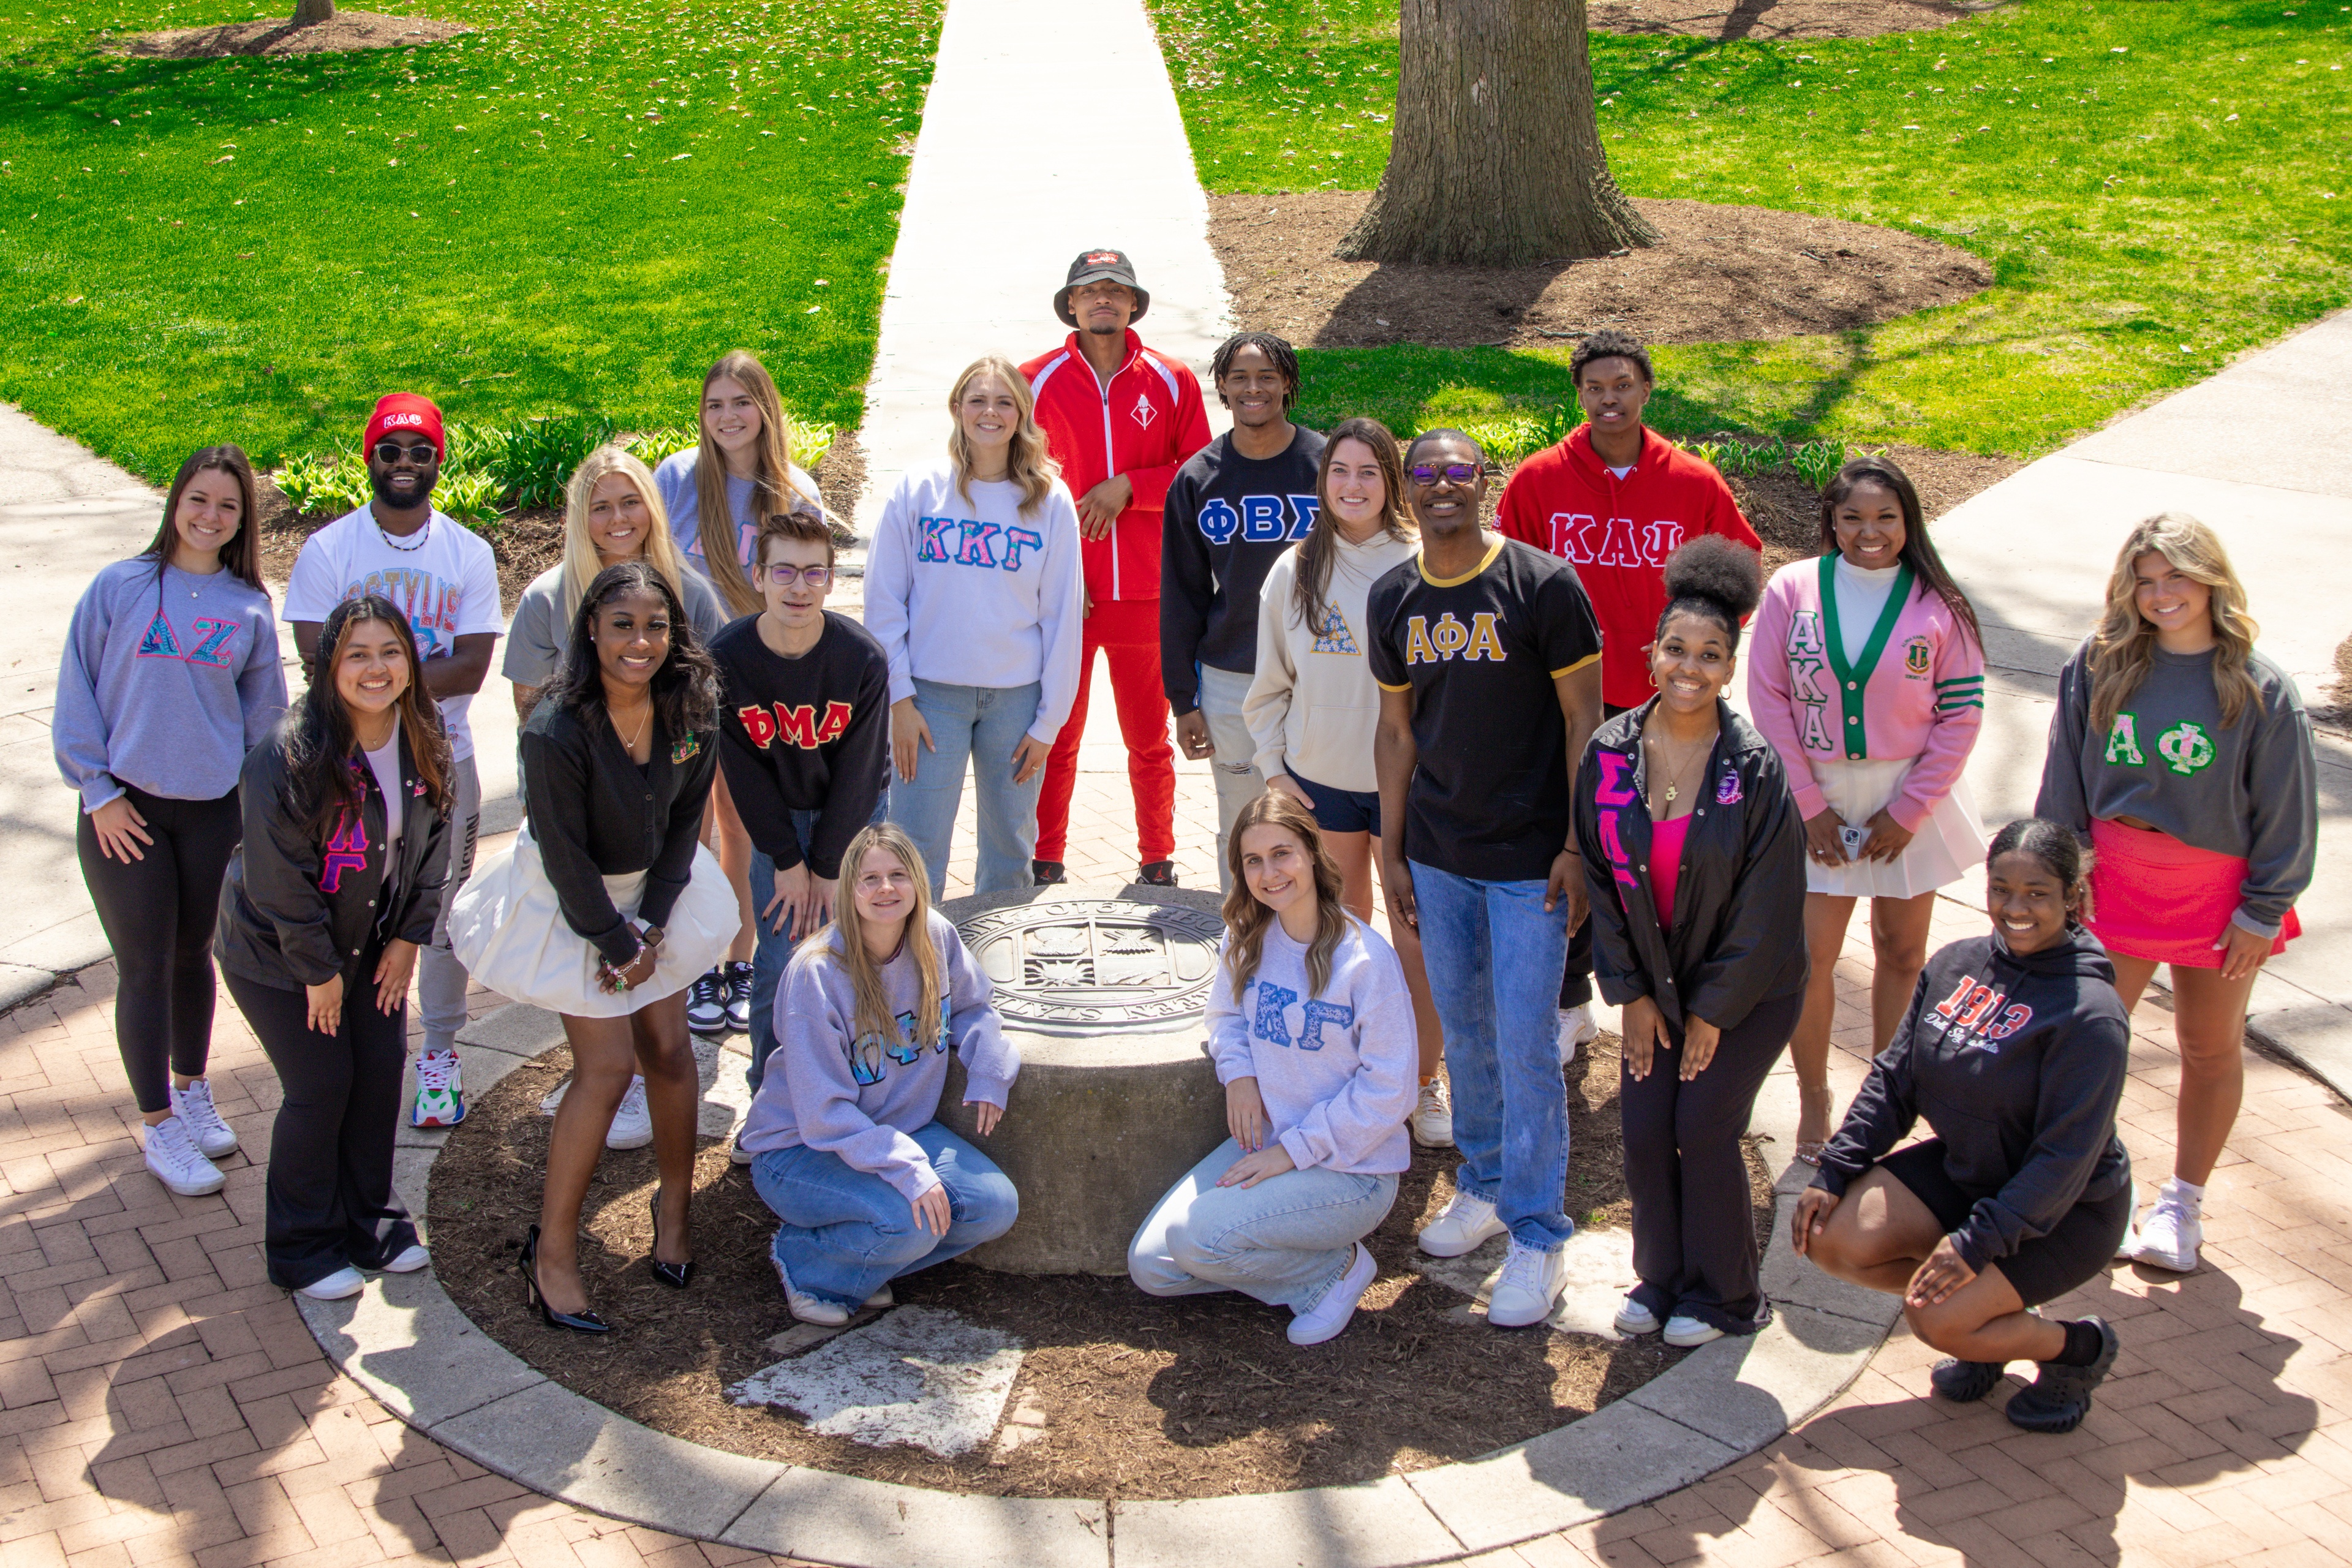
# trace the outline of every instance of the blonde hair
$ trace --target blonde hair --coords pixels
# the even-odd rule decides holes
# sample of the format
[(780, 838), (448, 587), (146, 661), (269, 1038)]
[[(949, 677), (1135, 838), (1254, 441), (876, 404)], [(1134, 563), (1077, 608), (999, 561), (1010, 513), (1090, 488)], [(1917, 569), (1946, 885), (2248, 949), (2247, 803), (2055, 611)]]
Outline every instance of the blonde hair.
[(734, 616), (761, 611), (765, 601), (751, 584), (740, 559), (741, 546), (727, 496), (728, 473), (724, 456), (709, 431), (706, 409), (710, 383), (722, 378), (733, 380), (749, 393), (761, 415), (761, 427), (754, 447), (752, 517), (810, 507), (825, 516), (821, 500), (802, 490), (793, 480), (789, 426), (775, 383), (760, 361), (747, 350), (734, 350), (721, 356), (705, 374), (698, 412), (698, 447), (696, 473), (697, 535), (710, 579)]
[(1320, 828), (1307, 808), (1286, 793), (1269, 791), (1250, 801), (1238, 815), (1227, 837), (1231, 885), (1220, 910), (1227, 930), (1224, 956), (1236, 1005), (1259, 965), (1265, 931), (1277, 917), (1249, 890), (1244, 869), (1243, 836), (1247, 829), (1265, 825), (1289, 834), (1302, 845), (1311, 864), (1313, 888), (1318, 902), (1317, 935), (1307, 950), (1306, 963), (1311, 998), (1321, 994), (1329, 982), (1333, 955), (1348, 931), (1349, 918), (1340, 900), (1343, 879), (1321, 836)]
[(1024, 498), (1019, 510), (1025, 517), (1045, 500), (1061, 468), (1048, 454), (1045, 440), (1034, 419), (1032, 388), (1015, 365), (1001, 355), (987, 355), (974, 361), (957, 377), (948, 401), (952, 422), (947, 448), (954, 467), (959, 495), (970, 503), (971, 450), (961, 424), (961, 405), (971, 383), (982, 375), (994, 375), (1011, 393), (1018, 406), (1018, 420), (1009, 445), (1007, 479), (1022, 488)]
[(674, 538), (652, 472), (640, 459), (618, 445), (606, 445), (593, 450), (575, 470), (566, 487), (565, 527), (561, 625), (571, 625), (591, 584), (604, 566), (589, 529), (590, 504), (594, 488), (603, 479), (618, 473), (635, 485), (646, 509), (650, 527), (638, 553), (667, 580), (682, 605), (685, 601), (684, 575), (688, 569)]
[[(850, 1047), (874, 1034), (887, 1045), (935, 1044), (945, 1027), (940, 1010), (946, 993), (944, 965), (938, 944), (930, 939), (927, 922), (930, 910), (928, 874), (922, 856), (901, 827), (887, 821), (859, 830), (843, 854), (835, 889), (833, 927), (814, 931), (802, 944), (826, 950), (849, 975), (856, 1001)], [(919, 1000), (915, 1013), (917, 1041), (905, 1040), (889, 1007), (882, 978), (882, 966), (866, 948), (854, 891), (866, 854), (878, 848), (895, 856), (911, 877), (914, 888), (913, 904), (905, 926), (901, 946), (913, 956), (919, 978)]]
[(2156, 627), (2140, 616), (2137, 604), (2136, 562), (2145, 553), (2158, 552), (2179, 573), (2210, 590), (2209, 613), (2217, 644), (2211, 671), (2224, 728), (2234, 726), (2249, 702), (2260, 701), (2260, 687), (2249, 668), (2259, 626), (2248, 611), (2247, 595), (2216, 532), (2189, 513), (2168, 511), (2137, 523), (2123, 543), (2109, 582), (2105, 608), (2090, 641), (2092, 732), (2105, 734), (2144, 681), (2157, 646)]

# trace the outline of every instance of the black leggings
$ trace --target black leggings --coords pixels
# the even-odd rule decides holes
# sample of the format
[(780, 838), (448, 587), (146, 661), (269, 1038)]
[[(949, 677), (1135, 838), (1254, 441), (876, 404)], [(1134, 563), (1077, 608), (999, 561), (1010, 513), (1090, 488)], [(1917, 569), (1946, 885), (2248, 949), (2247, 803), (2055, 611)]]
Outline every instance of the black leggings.
[(289, 1290), (312, 1283), (345, 1267), (379, 1268), (417, 1241), (416, 1233), (392, 1190), (392, 1174), (406, 1037), (406, 1002), (388, 1016), (377, 1009), (372, 978), (381, 956), (381, 943), (371, 943), (356, 971), (362, 981), (346, 986), (339, 1031), (331, 1037), (310, 1029), (305, 991), (278, 989), (230, 973), (227, 986), (280, 1078), (284, 1096), (273, 1127), (266, 1185), (265, 1251), (269, 1279)]
[(79, 814), (77, 839), (79, 865), (117, 963), (116, 1035), (125, 1071), (141, 1111), (148, 1113), (170, 1110), (168, 1072), (196, 1078), (205, 1073), (216, 995), (211, 949), (224, 871), (242, 836), (237, 792), (212, 800), (170, 800), (125, 785), (125, 793), (152, 839), (138, 860), (126, 863), (103, 854), (88, 812)]

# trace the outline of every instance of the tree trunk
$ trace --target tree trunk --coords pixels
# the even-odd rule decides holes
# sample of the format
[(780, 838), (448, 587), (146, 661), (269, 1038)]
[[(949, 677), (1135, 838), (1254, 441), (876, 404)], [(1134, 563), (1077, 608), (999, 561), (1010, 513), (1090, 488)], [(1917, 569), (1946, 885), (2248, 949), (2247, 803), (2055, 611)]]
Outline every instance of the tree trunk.
[(293, 25), (302, 26), (326, 22), (332, 19), (336, 14), (335, 0), (298, 0), (292, 18)]
[(1613, 183), (1598, 131), (1588, 47), (1585, 0), (1401, 0), (1401, 69), (1391, 158), (1366, 212), (1338, 249), (1339, 258), (1390, 262), (1523, 266), (1552, 258), (1590, 258), (1654, 242), (1657, 235)]

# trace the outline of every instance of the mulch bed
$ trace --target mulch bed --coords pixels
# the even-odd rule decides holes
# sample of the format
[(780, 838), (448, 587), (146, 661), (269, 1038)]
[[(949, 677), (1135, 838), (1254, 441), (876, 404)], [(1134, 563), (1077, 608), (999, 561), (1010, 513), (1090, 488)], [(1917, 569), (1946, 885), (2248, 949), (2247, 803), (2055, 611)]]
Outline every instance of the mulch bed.
[[(1820, 555), (1819, 492), (1795, 470), (1783, 468), (1751, 476), (1729, 475), (1727, 479), (1746, 517), (1764, 542), (1764, 569), (1768, 575), (1788, 562)], [(2021, 459), (1896, 445), (1884, 448), (1913, 480), (1920, 494), (1924, 514), (1930, 521), (2024, 466)]]
[(1727, 6), (1716, 0), (1589, 0), (1588, 21), (1591, 28), (1616, 33), (1693, 36), (1720, 40), (1868, 37), (1881, 34), (1939, 27), (1993, 8), (1990, 4), (1963, 4), (1947, 0), (1738, 0)]
[[(1469, 1311), (1466, 1298), (1409, 1269), (1413, 1234), (1449, 1195), (1454, 1159), (1418, 1152), (1389, 1219), (1369, 1241), (1381, 1268), (1359, 1316), (1339, 1339), (1304, 1352), (1284, 1339), (1286, 1314), (1236, 1295), (1153, 1300), (1121, 1278), (1006, 1276), (956, 1261), (897, 1282), (898, 1300), (942, 1308), (1019, 1337), (1029, 1348), (1007, 1410), (1029, 1404), (1046, 1413), (1042, 1436), (1008, 1452), (987, 1448), (950, 1462), (912, 1447), (873, 1447), (812, 1433), (790, 1414), (731, 1406), (720, 1390), (776, 1359), (763, 1342), (793, 1325), (766, 1256), (774, 1221), (719, 1140), (706, 1142), (697, 1169), (696, 1284), (684, 1294), (656, 1285), (646, 1269), (653, 1152), (606, 1152), (589, 1202), (582, 1257), (593, 1301), (621, 1331), (600, 1340), (548, 1331), (525, 1306), (514, 1259), (536, 1209), (550, 1121), (540, 1102), (568, 1073), (569, 1049), (558, 1047), (485, 1094), (432, 1168), (430, 1215), (436, 1273), (449, 1294), (477, 1324), (546, 1375), (603, 1405), (678, 1437), (748, 1456), (946, 1490), (1024, 1497), (1190, 1498), (1367, 1481), (1472, 1457), (1564, 1425), (1622, 1395), (1681, 1358), (1656, 1340), (1610, 1343), (1585, 1335), (1494, 1331)], [(1616, 1110), (1618, 1041), (1603, 1034), (1570, 1085), (1573, 1150), (1567, 1209), (1582, 1224), (1614, 1229), (1628, 1223)], [(1748, 1163), (1759, 1237), (1772, 1223), (1770, 1175), (1752, 1144)]]
[(1843, 220), (1755, 207), (1679, 200), (1636, 199), (1633, 204), (1661, 233), (1658, 244), (1612, 257), (1512, 268), (1381, 264), (1337, 259), (1332, 253), (1370, 199), (1366, 191), (1212, 195), (1210, 236), (1231, 294), (1234, 321), (1307, 345), (1328, 348), (1406, 343), (1443, 346), (1555, 347), (1604, 326), (1628, 331), (1652, 343), (1746, 341), (1838, 332), (1966, 299), (1990, 285), (1990, 265), (1965, 251), (1909, 233)]
[(144, 33), (120, 40), (114, 47), (121, 52), (142, 58), (184, 59), (257, 56), (290, 56), (413, 47), (438, 42), (474, 31), (465, 25), (426, 17), (393, 16), (340, 9), (332, 18), (321, 23), (299, 26), (287, 17), (268, 18), (209, 26)]

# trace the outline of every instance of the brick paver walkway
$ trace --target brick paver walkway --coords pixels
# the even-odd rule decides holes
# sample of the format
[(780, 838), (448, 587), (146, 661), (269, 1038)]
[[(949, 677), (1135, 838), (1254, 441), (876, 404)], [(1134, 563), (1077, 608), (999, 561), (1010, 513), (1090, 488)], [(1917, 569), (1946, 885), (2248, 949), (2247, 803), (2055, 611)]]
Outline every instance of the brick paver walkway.
[[(8, 1568), (103, 1568), (194, 1563), (204, 1568), (360, 1568), (379, 1562), (605, 1568), (732, 1564), (755, 1555), (661, 1535), (535, 1496), (414, 1434), (326, 1361), (259, 1259), (262, 1168), (236, 1155), (225, 1195), (190, 1200), (168, 1195), (142, 1170), (110, 1029), (111, 969), (103, 967), (0, 1020), (0, 1555)], [(2057, 1310), (2098, 1310), (2123, 1323), (2124, 1355), (2085, 1427), (2063, 1437), (2020, 1434), (1991, 1402), (1958, 1410), (1926, 1398), (1929, 1352), (1899, 1329), (1843, 1401), (1803, 1428), (1697, 1486), (1590, 1527), (1474, 1560), (1483, 1565), (1735, 1563), (2071, 1565), (2337, 1563), (2352, 1539), (2352, 1121), (2330, 1092), (2283, 1066), (2256, 1058), (2231, 1154), (2215, 1179), (2205, 1270), (2184, 1280), (2119, 1269)], [(2166, 1172), (2176, 1072), (2164, 1011), (2142, 1007), (2123, 1130), (2143, 1173)], [(255, 1152), (265, 1150), (278, 1085), (257, 1045), (224, 996), (213, 1061), (218, 1104)], [(1114, 872), (1129, 859), (1124, 783), (1115, 752), (1094, 747), (1081, 784), (1076, 865)], [(1213, 805), (1203, 764), (1181, 766), (1185, 881), (1209, 887)], [(1867, 950), (1852, 947), (1843, 970), (1842, 1089), (1850, 1092), (1863, 1068)], [(1937, 941), (1975, 929), (1979, 918), (1950, 902), (1939, 910)]]

